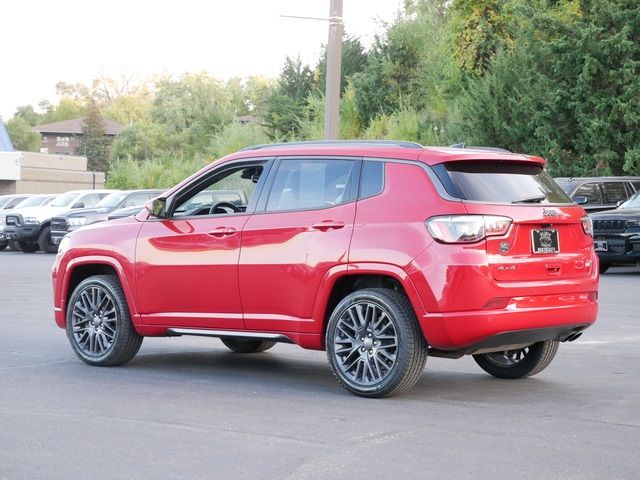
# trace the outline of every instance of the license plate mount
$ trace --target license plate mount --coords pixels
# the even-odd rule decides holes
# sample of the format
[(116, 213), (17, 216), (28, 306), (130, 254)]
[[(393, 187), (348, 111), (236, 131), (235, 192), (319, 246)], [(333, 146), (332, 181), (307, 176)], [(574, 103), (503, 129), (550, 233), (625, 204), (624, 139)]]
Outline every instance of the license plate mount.
[(532, 230), (532, 250), (534, 254), (556, 254), (560, 252), (558, 230), (547, 228), (545, 229), (536, 229)]

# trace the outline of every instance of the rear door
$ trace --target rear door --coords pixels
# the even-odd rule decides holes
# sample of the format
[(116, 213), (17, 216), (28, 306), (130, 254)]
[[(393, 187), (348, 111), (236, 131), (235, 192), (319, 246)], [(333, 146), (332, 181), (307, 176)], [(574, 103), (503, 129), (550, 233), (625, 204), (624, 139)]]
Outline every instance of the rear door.
[(239, 266), (239, 281), (246, 328), (251, 330), (312, 332), (311, 315), (319, 285), (328, 270), (339, 265), (346, 265), (356, 209), (355, 195), (361, 159), (339, 158), (281, 158), (274, 167), (275, 171), (255, 213), (249, 218), (242, 231), (242, 244)]
[(507, 234), (499, 237), (488, 237), (485, 242), (489, 260), (488, 269), (497, 281), (536, 281), (579, 278), (589, 276), (594, 267), (592, 263), (593, 238), (584, 232), (582, 220), (585, 216), (584, 210), (573, 203), (556, 183), (542, 170), (541, 165), (533, 163), (529, 164), (491, 161), (487, 162), (452, 162), (445, 166), (459, 197), (463, 199), (469, 214), (496, 215), (510, 217), (513, 222)]

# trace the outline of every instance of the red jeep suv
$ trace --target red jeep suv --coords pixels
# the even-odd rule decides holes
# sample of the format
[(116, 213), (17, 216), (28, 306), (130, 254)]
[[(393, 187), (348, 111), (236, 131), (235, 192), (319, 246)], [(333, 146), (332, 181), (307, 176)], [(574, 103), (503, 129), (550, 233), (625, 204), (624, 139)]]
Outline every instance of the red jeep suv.
[(455, 359), (470, 353), (483, 370), (499, 378), (518, 378), (537, 374), (551, 362), (561, 342), (575, 340), (597, 317), (598, 261), (593, 249), (591, 220), (543, 171), (544, 159), (488, 149), (431, 148), (408, 142), (307, 142), (249, 147), (212, 164), (152, 201), (137, 216), (84, 227), (63, 238), (53, 270), (56, 324), (65, 329), (74, 352), (84, 362), (97, 366), (121, 365), (135, 357), (144, 336), (217, 336), (233, 352), (254, 353), (269, 349), (277, 342), (294, 343), (309, 349), (326, 350), (332, 372), (348, 391), (366, 397), (388, 396), (411, 388), (419, 379), (428, 355)]

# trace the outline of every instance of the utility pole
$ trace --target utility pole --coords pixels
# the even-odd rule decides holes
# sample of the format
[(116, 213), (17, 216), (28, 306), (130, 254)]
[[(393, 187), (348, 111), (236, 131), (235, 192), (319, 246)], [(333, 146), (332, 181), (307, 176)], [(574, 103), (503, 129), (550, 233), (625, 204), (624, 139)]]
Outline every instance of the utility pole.
[(339, 131), (339, 116), (341, 81), (342, 44), (343, 28), (343, 0), (330, 0), (329, 29), (327, 48), (325, 99), (324, 140), (334, 140), (338, 139)]

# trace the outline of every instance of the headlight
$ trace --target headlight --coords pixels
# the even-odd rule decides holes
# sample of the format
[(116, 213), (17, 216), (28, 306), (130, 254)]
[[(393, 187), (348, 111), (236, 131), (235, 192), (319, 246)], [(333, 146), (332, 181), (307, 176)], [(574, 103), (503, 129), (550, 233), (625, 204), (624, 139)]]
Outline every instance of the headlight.
[(69, 217), (68, 220), (69, 225), (74, 226), (80, 226), (85, 225), (87, 221), (87, 217)]
[(40, 223), (37, 218), (33, 217), (26, 217), (23, 219), (23, 223), (26, 225), (35, 225)]

